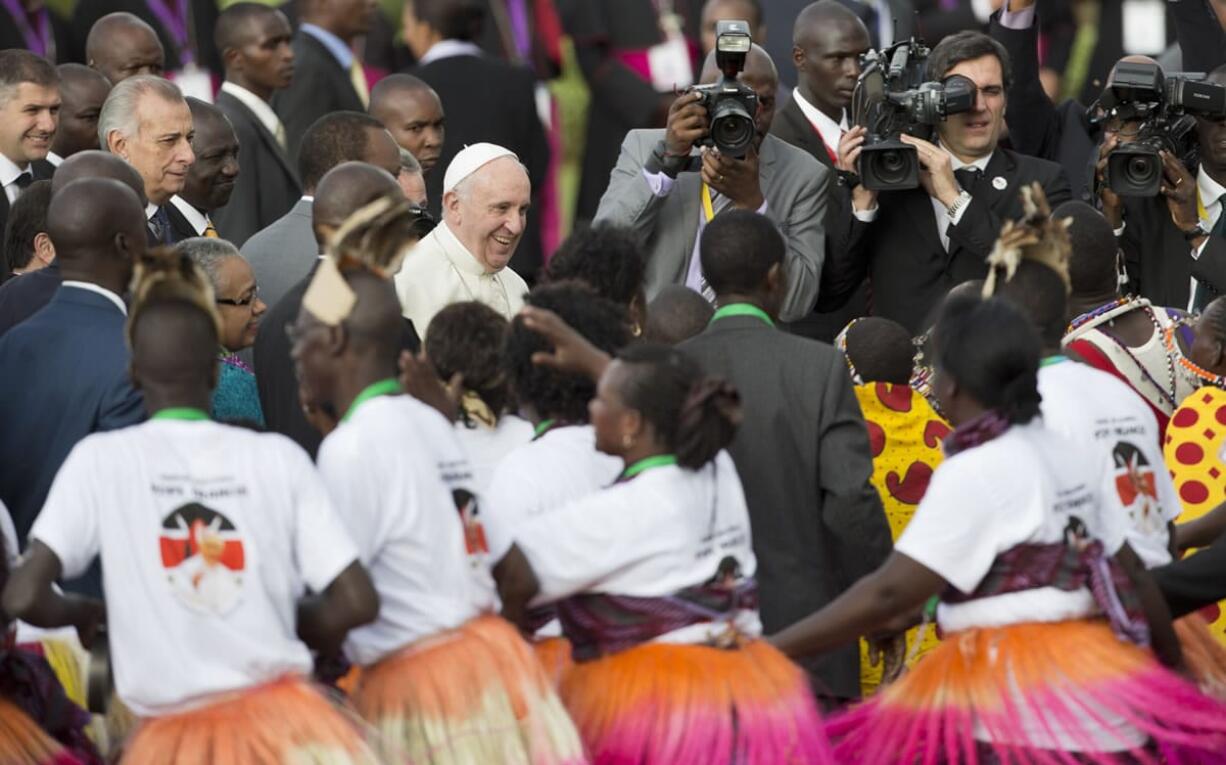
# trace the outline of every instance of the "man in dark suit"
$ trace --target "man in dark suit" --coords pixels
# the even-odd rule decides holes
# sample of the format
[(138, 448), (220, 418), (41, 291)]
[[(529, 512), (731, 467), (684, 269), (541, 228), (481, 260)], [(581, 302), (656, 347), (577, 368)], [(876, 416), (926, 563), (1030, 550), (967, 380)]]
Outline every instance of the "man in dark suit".
[[(0, 288), (0, 335), (31, 316), (47, 304), (60, 286), (62, 279), (59, 263), (57, 258), (46, 268), (6, 281)], [(73, 181), (83, 178), (109, 178), (122, 182), (137, 194), (143, 207), (145, 203), (143, 181), (135, 169), (119, 158), (101, 151), (91, 150), (78, 153), (66, 159), (56, 172), (51, 182), (52, 197)]]
[(241, 249), (253, 269), (264, 301), (273, 307), (289, 289), (310, 270), (320, 250), (312, 228), (312, 200), (316, 186), (326, 173), (345, 161), (362, 161), (383, 169), (395, 177), (400, 171), (399, 149), (389, 132), (372, 116), (360, 112), (336, 112), (321, 118), (305, 134), (298, 157), (298, 169), (304, 185), (304, 194), (285, 215), (250, 238)]
[(290, 210), (302, 192), (296, 171), (287, 152), (287, 135), (283, 125), (269, 103), (273, 93), (290, 85), (293, 76), (294, 62), (289, 22), (279, 11), (257, 3), (242, 2), (227, 8), (219, 18), (214, 36), (225, 63), (226, 75), (215, 104), (229, 119), (239, 142), (239, 164), (242, 169), (228, 204), (213, 215), (220, 235), (240, 247), (256, 232), (268, 226)]
[(113, 86), (130, 77), (145, 75), (162, 76), (165, 69), (165, 51), (156, 33), (151, 26), (133, 14), (125, 12), (114, 12), (102, 17), (88, 30), (88, 37), (85, 44), (83, 61), (106, 77)]
[(172, 244), (182, 238), (175, 235), (166, 208), (174, 195), (182, 191), (188, 172), (195, 160), (190, 141), (193, 129), (191, 111), (179, 88), (170, 81), (155, 76), (140, 76), (124, 80), (113, 88), (104, 105), (99, 117), (99, 135), (107, 151), (124, 159), (141, 174), (145, 187), (148, 245)]
[[(1022, 215), (1021, 188), (1037, 181), (1054, 207), (1072, 196), (1060, 166), (997, 147), (1003, 130), (1006, 92), (1011, 83), (1008, 56), (1000, 44), (981, 32), (964, 32), (947, 37), (933, 51), (928, 61), (928, 78), (940, 81), (956, 73), (967, 77), (978, 89), (973, 110), (952, 116), (936, 127), (935, 143), (904, 134), (901, 140), (915, 147), (921, 168), (919, 188), (873, 192), (858, 184), (850, 191), (842, 190), (847, 209), (834, 236), (822, 282), (823, 301), (833, 305), (851, 295), (867, 275), (871, 281), (871, 313), (897, 321), (918, 335), (930, 313), (953, 285), (986, 276), (986, 261), (1005, 220)], [(858, 126), (844, 135), (840, 147), (840, 169), (855, 170), (867, 130)]]
[[(412, 0), (404, 15), (412, 30), (406, 37), (419, 63), (412, 72), (438, 92), (447, 120), (447, 136), (437, 163), (444, 169), (465, 146), (486, 142), (505, 147), (515, 153), (527, 169), (534, 194), (525, 229), (512, 266), (530, 282), (544, 263), (540, 231), (540, 190), (545, 188), (550, 150), (536, 106), (535, 93), (536, 82), (532, 71), (485, 55), (475, 43), (484, 21), (484, 5), (476, 0)], [(433, 173), (427, 176), (427, 194), (434, 214), (441, 217), (443, 174)]]
[(65, 63), (57, 67), (60, 83), (61, 106), (57, 128), (47, 160), (57, 167), (67, 158), (79, 152), (99, 149), (98, 120), (101, 109), (111, 89), (111, 83), (97, 71), (78, 63)]
[(301, 24), (293, 39), (295, 74), (290, 86), (274, 93), (271, 104), (285, 126), (289, 156), (296, 156), (305, 131), (322, 116), (338, 111), (365, 111), (368, 100), (368, 92), (361, 65), (350, 48), (354, 39), (362, 35), (369, 29), (376, 7), (374, 0), (301, 0)]
[[(58, 469), (76, 443), (90, 433), (124, 427), (144, 419), (141, 395), (132, 387), (127, 371), (129, 355), (124, 336), (126, 308), (121, 297), (131, 279), (135, 261), (145, 250), (145, 221), (138, 197), (120, 181), (90, 177), (76, 181), (55, 194), (47, 217), (64, 281), (47, 306), (0, 338), (0, 421), (6, 424), (0, 431), (0, 500), (9, 510), (22, 546)], [(101, 584), (96, 574), (83, 583), (83, 590), (97, 595)]]
[(20, 0), (16, 2), (0, 5), (0, 50), (23, 48), (54, 63), (72, 60), (71, 32), (68, 22), (40, 0)]
[(167, 71), (179, 72), (190, 64), (217, 75), (221, 73), (220, 59), (210, 35), (218, 16), (218, 3), (214, 0), (187, 0), (181, 3), (170, 0), (79, 0), (75, 5), (71, 24), (74, 44), (72, 60), (89, 62), (89, 40), (96, 23), (110, 14), (121, 12), (139, 18), (153, 30), (165, 56), (164, 64)]
[(45, 59), (22, 49), (0, 50), (0, 232), (5, 228), (10, 206), (30, 184), (37, 180), (50, 179), (55, 168), (46, 160), (57, 126), (60, 103), (58, 75), (54, 66)]
[[(777, 330), (774, 325), (785, 295), (784, 240), (770, 220), (749, 211), (733, 211), (716, 218), (702, 233), (702, 263), (720, 307), (706, 331), (678, 347), (702, 363), (707, 373), (728, 379), (740, 392), (744, 417), (730, 449), (745, 491), (758, 567), (761, 618), (766, 633), (776, 632), (827, 604), (860, 578), (880, 565), (891, 551), (891, 535), (881, 502), (869, 479), (873, 471), (868, 434), (843, 357), (830, 346)], [(844, 701), (859, 698), (859, 653), (854, 644), (804, 663), (815, 679), (815, 691), (830, 701)]]
[[(797, 16), (793, 33), (794, 45), (791, 58), (798, 74), (798, 84), (791, 97), (777, 107), (771, 130), (772, 134), (805, 151), (833, 171), (836, 163), (839, 139), (848, 128), (847, 108), (860, 73), (859, 57), (869, 48), (869, 31), (855, 15), (836, 0), (822, 0), (808, 6)], [(862, 286), (839, 308), (825, 312), (819, 296), (817, 309), (813, 314), (789, 325), (788, 330), (830, 343), (847, 323), (867, 312), (866, 288)], [(843, 213), (839, 205), (833, 204), (827, 207), (827, 231), (835, 228), (834, 223)]]
[[(268, 429), (291, 438), (314, 457), (323, 436), (305, 418), (299, 395), (299, 383), (290, 353), (291, 345), (285, 328), (296, 320), (305, 292), (316, 269), (314, 265), (264, 316), (254, 347), (255, 371), (261, 405)], [(329, 171), (320, 182), (313, 204), (314, 233), (321, 251), (325, 241), (352, 213), (383, 196), (402, 197), (403, 193), (393, 176), (366, 163), (346, 162)], [(342, 413), (327, 413), (335, 420)]]
[(188, 172), (181, 192), (172, 197), (166, 209), (175, 241), (201, 236), (219, 238), (219, 233), (210, 217), (213, 212), (227, 205), (240, 173), (238, 139), (228, 119), (217, 107), (190, 96), (187, 100), (191, 112), (194, 133), (191, 142), (195, 160)]

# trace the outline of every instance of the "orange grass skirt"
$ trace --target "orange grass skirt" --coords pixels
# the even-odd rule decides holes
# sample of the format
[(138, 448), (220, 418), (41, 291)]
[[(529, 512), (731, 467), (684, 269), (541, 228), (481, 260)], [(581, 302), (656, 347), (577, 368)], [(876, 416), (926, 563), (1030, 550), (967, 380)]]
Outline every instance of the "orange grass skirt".
[(1183, 653), (1185, 663), (1202, 691), (1217, 698), (1226, 700), (1226, 649), (1213, 635), (1208, 621), (1198, 613), (1192, 613), (1175, 621), (1174, 625)]
[(332, 706), (322, 694), (302, 679), (288, 678), (223, 698), (197, 710), (144, 720), (140, 723), (127, 746), (122, 762), (126, 765), (262, 765), (288, 763), (310, 763), (314, 765), (373, 765), (380, 762), (366, 743), (360, 724)]
[(532, 648), (550, 681), (553, 688), (558, 689), (565, 674), (574, 664), (571, 642), (563, 637), (550, 637), (532, 641)]
[(74, 765), (80, 761), (39, 727), (37, 723), (16, 706), (4, 699), (0, 699), (0, 761), (6, 765)]
[(354, 699), (357, 710), (379, 733), (375, 745), (388, 763), (436, 764), (563, 765), (587, 762), (579, 735), (531, 648), (511, 625), (499, 617), (486, 614), (458, 628), (418, 642), (364, 669)]

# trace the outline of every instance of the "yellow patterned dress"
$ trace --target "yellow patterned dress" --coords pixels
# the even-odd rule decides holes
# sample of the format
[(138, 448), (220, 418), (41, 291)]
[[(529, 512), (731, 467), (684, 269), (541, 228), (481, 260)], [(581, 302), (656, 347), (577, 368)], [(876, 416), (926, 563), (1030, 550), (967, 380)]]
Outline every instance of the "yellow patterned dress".
[[(933, 473), (942, 460), (941, 442), (950, 431), (950, 426), (939, 417), (928, 402), (910, 386), (885, 383), (868, 383), (854, 387), (868, 428), (874, 468), (871, 480), (880, 495), (890, 525), (893, 538), (897, 539), (910, 521), (926, 490)], [(861, 640), (861, 687), (866, 697), (880, 686), (882, 667), (869, 664), (866, 644)], [(938, 643), (933, 625), (910, 662), (909, 667)], [(908, 634), (908, 647), (914, 645), (919, 630), (913, 628)]]
[[(1178, 522), (1186, 522), (1200, 517), (1226, 500), (1226, 467), (1223, 463), (1222, 449), (1226, 442), (1226, 391), (1207, 386), (1199, 389), (1184, 400), (1172, 416), (1165, 435), (1164, 457), (1183, 507)], [(1221, 643), (1226, 645), (1226, 619), (1223, 615), (1224, 602), (1203, 609), (1201, 613), (1209, 624), (1211, 633)]]

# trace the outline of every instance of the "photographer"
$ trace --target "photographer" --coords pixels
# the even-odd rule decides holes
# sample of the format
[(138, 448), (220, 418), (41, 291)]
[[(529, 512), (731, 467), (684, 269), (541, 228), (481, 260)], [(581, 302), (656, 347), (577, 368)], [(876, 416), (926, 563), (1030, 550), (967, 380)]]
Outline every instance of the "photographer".
[[(816, 299), (824, 252), (824, 224), (831, 172), (806, 153), (769, 134), (779, 76), (769, 56), (758, 46), (753, 44), (736, 79), (757, 94), (753, 141), (741, 160), (700, 143), (710, 134), (711, 116), (701, 102), (703, 96), (691, 91), (680, 95), (670, 108), (666, 130), (631, 130), (627, 136), (594, 220), (631, 229), (647, 254), (646, 288), (649, 300), (668, 284), (684, 284), (714, 299), (700, 271), (699, 244), (702, 227), (722, 211), (735, 208), (759, 212), (774, 221), (787, 243), (785, 263), (787, 290), (780, 315), (783, 320), (795, 320), (809, 313)], [(717, 50), (708, 57), (700, 79), (705, 85), (721, 81)]]
[[(985, 261), (1005, 220), (1022, 215), (1021, 188), (1037, 180), (1053, 206), (1072, 198), (1067, 181), (1059, 165), (997, 147), (1004, 127), (1006, 92), (1011, 82), (1009, 59), (1003, 47), (985, 34), (967, 31), (945, 38), (932, 52), (927, 61), (928, 79), (944, 81), (952, 75), (963, 75), (975, 85), (974, 103), (970, 111), (951, 115), (936, 124), (935, 143), (903, 134), (899, 140), (917, 149), (920, 188), (875, 192), (858, 184), (841, 192), (850, 197), (850, 212), (841, 217), (822, 282), (823, 305), (833, 307), (846, 300), (866, 275), (872, 280), (872, 314), (894, 319), (917, 334), (931, 310), (954, 285), (987, 275)], [(859, 125), (846, 133), (839, 145), (839, 170), (854, 174), (865, 143), (867, 129)]]
[[(1136, 141), (1144, 129), (1142, 120), (1112, 118), (1107, 119), (1097, 167), (1098, 194), (1102, 211), (1115, 230), (1125, 257), (1130, 292), (1149, 299), (1154, 304), (1201, 310), (1215, 295), (1226, 294), (1226, 242), (1222, 228), (1222, 196), (1226, 182), (1226, 120), (1195, 116), (1195, 143), (1199, 149), (1200, 167), (1195, 173), (1167, 149), (1160, 151), (1163, 173), (1159, 194), (1152, 196), (1121, 196), (1114, 192), (1107, 176), (1111, 152)], [(1226, 86), (1226, 65), (1213, 71), (1205, 81)], [(1121, 63), (1155, 64), (1150, 58), (1127, 57)]]

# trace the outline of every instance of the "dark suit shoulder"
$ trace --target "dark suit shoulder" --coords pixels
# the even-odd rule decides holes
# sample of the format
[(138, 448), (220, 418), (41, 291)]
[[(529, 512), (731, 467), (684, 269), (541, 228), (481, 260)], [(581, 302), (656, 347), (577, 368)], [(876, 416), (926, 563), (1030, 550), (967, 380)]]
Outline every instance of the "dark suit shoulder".
[(1064, 172), (1061, 165), (1055, 162), (1037, 157), (1018, 153), (1008, 149), (1000, 149), (1010, 159), (1018, 177), (1025, 180), (1036, 180), (1041, 182), (1058, 177)]
[(786, 367), (796, 364), (815, 365), (824, 367), (841, 361), (841, 355), (832, 345), (777, 329), (754, 325), (758, 320), (733, 317), (715, 322), (700, 334), (681, 343), (678, 347), (682, 350), (700, 356), (717, 353), (735, 353), (745, 350), (752, 351), (755, 357), (767, 355), (778, 360), (779, 365)]

